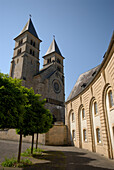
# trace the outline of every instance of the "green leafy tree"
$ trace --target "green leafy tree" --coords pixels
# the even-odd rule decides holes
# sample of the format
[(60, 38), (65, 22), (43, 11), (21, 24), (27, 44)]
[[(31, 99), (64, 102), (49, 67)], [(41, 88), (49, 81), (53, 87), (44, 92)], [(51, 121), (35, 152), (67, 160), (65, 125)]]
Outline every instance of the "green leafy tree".
[(21, 90), (21, 81), (17, 79), (13, 79), (7, 75), (0, 73), (0, 127), (1, 129), (8, 128), (16, 128), (20, 127), (23, 122), (23, 115), (25, 111), (24, 104), (26, 101), (26, 97)]
[(21, 149), (22, 141), (22, 133), (24, 136), (31, 135), (32, 137), (32, 143), (31, 150), (31, 154), (33, 153), (34, 135), (34, 133), (37, 133), (40, 128), (40, 132), (42, 132), (43, 133), (48, 131), (51, 126), (52, 128), (52, 116), (50, 112), (46, 109), (44, 108), (45, 100), (41, 100), (40, 97), (42, 97), (38, 94), (35, 94), (33, 90), (34, 89), (28, 89), (24, 87), (23, 88), (23, 93), (27, 95), (27, 98), (28, 100), (25, 105), (25, 110), (26, 110), (23, 116), (23, 124), (17, 131), (19, 135), (20, 133), (20, 142), (18, 158), (18, 163), (20, 160)]

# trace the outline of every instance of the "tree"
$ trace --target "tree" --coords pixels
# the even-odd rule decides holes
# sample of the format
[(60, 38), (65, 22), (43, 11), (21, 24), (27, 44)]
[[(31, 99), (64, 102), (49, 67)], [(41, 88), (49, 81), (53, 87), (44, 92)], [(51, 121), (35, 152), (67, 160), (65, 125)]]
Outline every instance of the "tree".
[(25, 110), (26, 110), (23, 116), (23, 125), (17, 130), (18, 134), (20, 134), (20, 141), (18, 159), (18, 163), (20, 160), (21, 147), (22, 139), (22, 133), (24, 136), (31, 135), (32, 135), (32, 139), (31, 154), (33, 153), (34, 136), (34, 133), (37, 133), (40, 128), (40, 133), (42, 128), (42, 133), (47, 131), (52, 125), (52, 116), (50, 112), (46, 109), (44, 108), (45, 100), (42, 100), (40, 99), (41, 95), (37, 94), (34, 93), (33, 89), (28, 89), (24, 87), (23, 88), (23, 93), (27, 95), (27, 99), (28, 99), (25, 105)]
[(24, 104), (26, 100), (26, 97), (22, 92), (20, 88), (21, 86), (21, 81), (17, 79), (13, 79), (7, 75), (0, 73), (0, 127), (1, 129), (8, 128), (16, 128), (20, 127), (23, 122), (23, 120), (22, 118), (25, 111)]

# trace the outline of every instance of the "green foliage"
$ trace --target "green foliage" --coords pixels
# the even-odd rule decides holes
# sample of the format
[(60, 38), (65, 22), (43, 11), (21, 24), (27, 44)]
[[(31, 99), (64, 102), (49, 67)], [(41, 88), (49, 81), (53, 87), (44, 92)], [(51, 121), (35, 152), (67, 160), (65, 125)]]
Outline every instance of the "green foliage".
[(0, 128), (15, 128), (19, 127), (22, 123), (23, 119), (22, 120), (22, 115), (23, 115), (25, 111), (24, 104), (26, 101), (26, 94), (25, 96), (22, 92), (21, 85), (21, 80), (15, 79), (13, 79), (7, 75), (0, 73)]
[[(36, 148), (38, 149), (33, 148), (33, 154), (36, 155), (34, 154), (41, 155), (44, 150), (40, 149), (42, 148)], [(26, 152), (21, 153), (21, 156), (31, 156), (31, 148), (28, 148), (24, 151)]]
[(23, 123), (21, 127), (17, 130), (17, 133), (20, 134), (20, 132), (25, 136), (29, 135), (33, 135), (33, 134), (38, 132), (39, 133), (46, 133), (52, 126), (52, 119), (53, 121), (52, 114), (48, 111), (50, 110), (45, 109), (44, 105), (45, 103), (45, 98), (44, 100), (40, 100), (40, 96), (41, 97), (39, 94), (35, 94), (33, 90), (34, 89), (28, 89), (24, 87), (23, 86), (23, 91), (24, 95), (26, 92), (27, 99), (28, 99), (25, 105), (25, 110), (26, 110), (23, 116)]
[(15, 158), (13, 156), (11, 159), (5, 158), (5, 159), (4, 163), (3, 161), (1, 165), (4, 167), (13, 167), (16, 163), (17, 162)]
[(32, 163), (29, 159), (21, 160), (19, 164), (16, 159), (13, 157), (11, 159), (5, 158), (5, 159), (4, 163), (3, 161), (1, 165), (4, 167), (23, 167), (27, 166), (32, 165)]

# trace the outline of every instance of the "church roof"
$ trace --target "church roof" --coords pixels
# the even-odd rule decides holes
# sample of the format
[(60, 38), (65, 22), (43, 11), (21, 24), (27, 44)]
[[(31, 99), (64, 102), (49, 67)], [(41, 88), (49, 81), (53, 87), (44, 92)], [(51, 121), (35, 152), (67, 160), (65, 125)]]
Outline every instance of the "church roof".
[(62, 55), (55, 40), (54, 38), (53, 40), (45, 55), (51, 54), (51, 53), (55, 52), (60, 55), (62, 56)]
[(57, 70), (54, 64), (55, 63), (50, 63), (49, 65), (45, 66), (41, 69), (40, 70), (38, 74), (34, 76), (41, 75), (43, 81), (44, 80), (50, 78)]
[(67, 102), (75, 97), (83, 91), (90, 83), (94, 78), (100, 68), (101, 65), (98, 65), (98, 66), (80, 75), (73, 88), (69, 96), (68, 97), (66, 102)]
[(20, 35), (25, 32), (28, 31), (29, 32), (37, 38), (39, 39), (38, 35), (37, 34), (33, 24), (31, 18), (30, 18), (23, 29), (19, 35)]

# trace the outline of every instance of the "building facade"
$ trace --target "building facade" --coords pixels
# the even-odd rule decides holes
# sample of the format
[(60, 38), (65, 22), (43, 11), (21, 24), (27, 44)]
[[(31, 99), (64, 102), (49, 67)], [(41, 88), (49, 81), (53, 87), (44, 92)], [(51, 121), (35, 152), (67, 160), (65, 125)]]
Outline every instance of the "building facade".
[(114, 159), (114, 33), (113, 33), (108, 49), (104, 56), (104, 58), (101, 64), (94, 68), (80, 75), (68, 98), (66, 102), (65, 119), (66, 124), (68, 127), (68, 143), (76, 146), (77, 147), (87, 149), (93, 152), (95, 152), (103, 155), (110, 158)]

